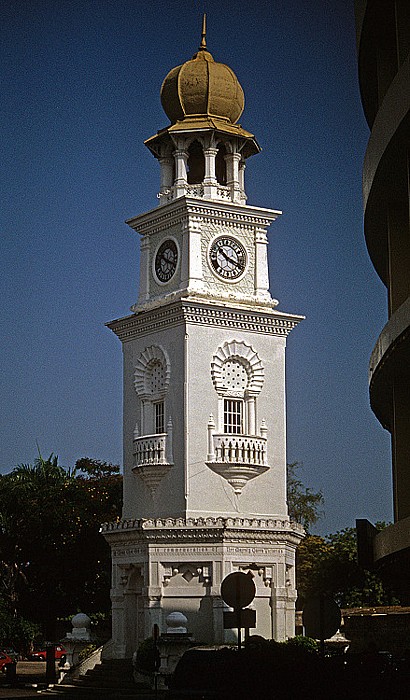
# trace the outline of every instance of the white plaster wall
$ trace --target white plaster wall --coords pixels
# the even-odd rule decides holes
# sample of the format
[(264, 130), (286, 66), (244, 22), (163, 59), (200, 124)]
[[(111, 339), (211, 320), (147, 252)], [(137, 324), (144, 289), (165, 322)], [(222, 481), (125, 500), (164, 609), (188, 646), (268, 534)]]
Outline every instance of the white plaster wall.
[[(173, 326), (124, 342), (124, 518), (218, 515), (286, 515), (285, 345), (287, 337), (254, 332), (246, 329), (232, 330), (221, 325), (208, 325), (198, 322)], [(243, 206), (218, 204), (182, 198), (180, 202), (174, 202), (163, 208), (159, 217), (156, 209), (129, 221), (130, 226), (145, 235), (141, 258), (141, 280), (146, 275), (147, 284), (142, 301), (149, 304), (181, 288), (182, 280), (193, 289), (220, 299), (225, 297), (229, 306), (236, 297), (246, 302), (247, 310), (252, 313), (255, 308), (255, 248), (261, 232), (280, 212)], [(218, 399), (211, 377), (211, 361), (219, 346), (233, 340), (242, 341), (252, 346), (262, 361), (265, 377), (264, 384), (256, 405), (256, 434), (260, 434), (260, 422), (265, 419), (268, 431), (268, 457), (269, 471), (247, 482), (238, 498), (229, 482), (205, 465), (208, 451), (207, 426), (211, 412), (217, 421)], [(134, 389), (134, 368), (139, 355), (150, 345), (162, 346), (171, 361), (171, 377), (166, 400), (166, 423), (171, 414), (173, 425), (173, 446), (174, 466), (162, 480), (153, 495), (138, 475), (133, 473), (133, 434), (136, 422), (140, 423), (140, 400)], [(248, 258), (247, 271), (243, 278), (234, 283), (218, 279), (209, 267), (208, 252), (212, 239), (221, 234), (236, 236), (246, 246)], [(152, 268), (155, 252), (162, 241), (171, 236), (177, 241), (179, 257), (176, 273), (167, 285), (158, 285)], [(267, 261), (264, 257), (260, 278), (268, 277)], [(200, 258), (198, 270), (188, 266), (198, 254)]]
[[(124, 497), (123, 518), (140, 518), (183, 515), (185, 508), (183, 418), (184, 414), (183, 403), (184, 338), (185, 332), (183, 324), (139, 337), (124, 344), (124, 432), (123, 436), (124, 452)], [(173, 448), (174, 466), (161, 482), (153, 496), (141, 478), (132, 472), (133, 460), (133, 434), (136, 422), (140, 423), (141, 402), (134, 388), (134, 371), (137, 360), (143, 350), (152, 345), (161, 346), (168, 354), (171, 366), (170, 382), (165, 400), (166, 408), (165, 424), (172, 417), (174, 435)]]
[[(229, 329), (191, 324), (187, 328), (188, 336), (188, 431), (188, 496), (187, 505), (188, 515), (221, 514), (286, 515), (286, 436), (285, 411), (285, 338)], [(266, 420), (268, 431), (268, 457), (269, 471), (248, 482), (237, 499), (231, 485), (205, 465), (207, 450), (207, 425), (211, 412), (217, 420), (218, 410), (218, 397), (211, 379), (211, 364), (213, 356), (220, 345), (232, 340), (243, 341), (252, 347), (260, 357), (265, 371), (264, 385), (257, 399), (257, 433), (262, 419)]]
[(175, 611), (181, 612), (187, 617), (188, 621), (187, 629), (196, 642), (208, 643), (212, 643), (214, 639), (213, 622), (213, 609), (212, 598), (209, 596), (205, 596), (205, 590), (203, 597), (189, 597), (189, 593), (187, 590), (187, 595), (175, 597), (169, 596), (162, 598), (163, 624), (162, 629), (165, 633), (167, 629), (165, 620), (168, 614)]
[[(286, 435), (285, 412), (285, 337), (190, 323), (186, 326), (182, 323), (124, 343), (124, 518), (192, 516), (196, 517), (208, 514), (237, 515), (286, 515)], [(218, 410), (218, 397), (211, 378), (211, 361), (218, 347), (231, 340), (242, 341), (251, 346), (261, 359), (264, 369), (264, 384), (257, 398), (256, 426), (258, 435), (262, 418), (266, 421), (268, 432), (268, 463), (271, 469), (245, 484), (240, 496), (236, 497), (229, 483), (206, 466), (207, 452), (207, 425), (211, 412), (217, 420)], [(136, 422), (140, 423), (140, 400), (134, 388), (134, 371), (139, 355), (150, 345), (158, 345), (165, 350), (170, 360), (171, 374), (166, 400), (166, 421), (172, 416), (174, 466), (162, 480), (153, 496), (140, 477), (132, 472), (133, 460), (133, 434)]]

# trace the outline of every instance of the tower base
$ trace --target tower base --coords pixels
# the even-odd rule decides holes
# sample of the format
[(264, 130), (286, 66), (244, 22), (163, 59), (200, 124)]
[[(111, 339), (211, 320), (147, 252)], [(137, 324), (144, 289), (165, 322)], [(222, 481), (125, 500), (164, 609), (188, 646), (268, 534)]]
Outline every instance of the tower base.
[(113, 658), (130, 658), (142, 641), (152, 635), (154, 623), (158, 625), (160, 632), (166, 632), (165, 620), (168, 614), (175, 611), (182, 612), (188, 618), (188, 629), (197, 643), (220, 644), (236, 640), (236, 630), (223, 630), (223, 611), (228, 609), (221, 597), (221, 583), (226, 576), (235, 571), (250, 572), (254, 578), (256, 596), (250, 607), (256, 610), (256, 628), (249, 633), (280, 641), (295, 635), (295, 550), (304, 535), (303, 528), (285, 517), (271, 518), (244, 518), (207, 517), (203, 518), (172, 518), (129, 520), (105, 524), (101, 530), (112, 549), (112, 643), (109, 650)]

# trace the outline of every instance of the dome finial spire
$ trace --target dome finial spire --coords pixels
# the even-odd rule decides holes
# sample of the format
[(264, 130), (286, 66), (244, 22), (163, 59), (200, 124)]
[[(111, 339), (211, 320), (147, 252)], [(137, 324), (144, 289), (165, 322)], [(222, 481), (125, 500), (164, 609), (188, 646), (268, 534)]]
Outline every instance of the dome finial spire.
[(203, 14), (202, 24), (201, 43), (199, 49), (200, 50), (207, 50), (206, 39), (206, 13)]

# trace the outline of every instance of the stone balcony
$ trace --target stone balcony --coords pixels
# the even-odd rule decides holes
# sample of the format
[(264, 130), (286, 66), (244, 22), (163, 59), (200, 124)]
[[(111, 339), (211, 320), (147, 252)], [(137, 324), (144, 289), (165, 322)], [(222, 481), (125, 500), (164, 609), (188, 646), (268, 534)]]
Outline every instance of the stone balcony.
[(229, 482), (238, 496), (242, 489), (249, 480), (255, 478), (269, 469), (267, 458), (267, 438), (263, 436), (257, 436), (226, 434), (217, 434), (210, 432), (208, 439), (208, 447), (207, 466)]
[(166, 452), (167, 444), (167, 433), (162, 434), (148, 435), (134, 439), (134, 466), (137, 467), (152, 465), (166, 464), (167, 462)]
[(153, 496), (160, 482), (163, 478), (173, 466), (172, 441), (172, 424), (170, 420), (167, 427), (168, 429), (167, 433), (156, 434), (134, 437), (133, 443), (134, 465), (131, 471), (140, 476), (149, 489)]

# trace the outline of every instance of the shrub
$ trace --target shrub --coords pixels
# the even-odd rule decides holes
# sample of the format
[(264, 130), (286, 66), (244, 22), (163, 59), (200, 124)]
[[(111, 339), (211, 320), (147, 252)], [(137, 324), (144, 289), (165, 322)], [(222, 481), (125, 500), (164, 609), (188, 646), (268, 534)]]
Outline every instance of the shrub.
[(137, 651), (136, 658), (136, 667), (139, 672), (150, 674), (154, 673), (157, 669), (159, 658), (159, 653), (155, 646), (153, 638), (146, 638), (140, 645)]
[(294, 637), (287, 640), (286, 645), (291, 648), (297, 650), (304, 651), (308, 653), (317, 653), (319, 648), (316, 640), (312, 638), (301, 635), (298, 635)]

